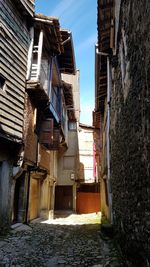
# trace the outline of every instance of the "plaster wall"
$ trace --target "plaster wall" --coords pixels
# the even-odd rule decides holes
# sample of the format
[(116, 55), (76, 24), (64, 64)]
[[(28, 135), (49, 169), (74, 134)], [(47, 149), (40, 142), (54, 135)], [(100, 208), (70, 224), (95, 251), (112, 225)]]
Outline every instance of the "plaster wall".
[(76, 117), (76, 118), (79, 123), (80, 117), (80, 85), (79, 87), (80, 79), (80, 74), (79, 70), (77, 70), (75, 75), (63, 74), (62, 75), (62, 79), (66, 82), (70, 84), (72, 84), (73, 89), (73, 93), (74, 105)]
[[(78, 156), (78, 140), (77, 131), (68, 131), (68, 148), (65, 153), (61, 154), (59, 154), (58, 161), (58, 177), (57, 184), (60, 185), (73, 185), (76, 178), (77, 178), (77, 174)], [(71, 179), (71, 174), (73, 174), (74, 179)]]
[(93, 155), (94, 157), (93, 150), (94, 138), (93, 133), (93, 129), (83, 128), (80, 125), (79, 130), (79, 159), (80, 169), (79, 174), (80, 180), (82, 180), (87, 183), (94, 182), (93, 171), (93, 159), (94, 161)]
[(25, 145), (24, 150), (24, 156), (25, 160), (29, 162), (36, 163), (37, 155), (37, 137), (34, 131), (35, 130), (34, 119), (34, 111), (35, 109), (28, 95), (26, 93), (25, 99), (25, 103), (24, 118), (25, 116), (24, 125), (24, 141)]

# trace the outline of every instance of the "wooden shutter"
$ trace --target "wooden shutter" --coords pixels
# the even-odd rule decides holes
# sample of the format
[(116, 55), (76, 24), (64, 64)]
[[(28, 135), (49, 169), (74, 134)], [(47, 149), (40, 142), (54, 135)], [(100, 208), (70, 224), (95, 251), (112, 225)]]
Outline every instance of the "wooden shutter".
[(43, 144), (47, 146), (51, 144), (52, 142), (53, 144), (53, 132), (54, 126), (53, 119), (47, 118), (49, 119), (44, 119), (46, 120), (42, 121), (40, 131), (40, 136), (39, 140), (41, 144)]
[(41, 123), (40, 135), (39, 139), (40, 143), (44, 145), (50, 150), (57, 150), (59, 147), (60, 136), (60, 132), (59, 129), (55, 129), (54, 126), (54, 120), (50, 118), (46, 118), (48, 119), (43, 120), (42, 125)]

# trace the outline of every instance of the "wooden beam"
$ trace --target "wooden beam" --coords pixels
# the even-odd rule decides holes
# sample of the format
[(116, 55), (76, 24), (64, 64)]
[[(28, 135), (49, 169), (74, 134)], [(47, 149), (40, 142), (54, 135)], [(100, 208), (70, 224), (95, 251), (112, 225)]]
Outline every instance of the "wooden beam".
[(41, 30), (39, 36), (38, 49), (38, 53), (37, 68), (37, 74), (36, 78), (39, 79), (40, 75), (41, 65), (42, 54), (43, 42), (43, 30)]
[(34, 29), (32, 26), (30, 30), (30, 35), (31, 39), (29, 48), (28, 53), (27, 68), (27, 72), (26, 77), (27, 81), (30, 77), (32, 62), (33, 52), (34, 38)]

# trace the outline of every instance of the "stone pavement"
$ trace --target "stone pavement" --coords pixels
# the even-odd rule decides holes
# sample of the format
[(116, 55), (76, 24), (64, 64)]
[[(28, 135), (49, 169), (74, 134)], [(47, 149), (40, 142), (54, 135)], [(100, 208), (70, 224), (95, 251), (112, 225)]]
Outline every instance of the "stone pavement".
[(86, 266), (93, 267), (124, 267), (112, 240), (105, 240), (101, 238), (99, 218), (85, 215), (86, 216), (71, 215), (66, 218), (62, 218), (51, 221), (40, 222), (33, 223), (28, 226), (24, 225), (21, 225), (17, 228), (11, 231), (6, 237), (0, 239), (0, 267), (56, 267), (54, 266), (63, 267), (72, 267), (70, 266), (82, 267)]

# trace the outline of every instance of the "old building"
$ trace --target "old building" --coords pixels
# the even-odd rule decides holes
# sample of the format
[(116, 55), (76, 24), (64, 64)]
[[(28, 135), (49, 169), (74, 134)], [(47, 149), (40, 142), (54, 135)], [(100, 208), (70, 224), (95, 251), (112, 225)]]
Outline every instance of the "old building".
[[(69, 123), (77, 123), (74, 104), (73, 89), (78, 91), (78, 72), (75, 68), (72, 37), (69, 31), (60, 29), (59, 19), (42, 15), (34, 14), (34, 6), (33, 1), (16, 1), (15, 2), (9, 1), (1, 1), (2, 17), (1, 41), (0, 82), (0, 190), (0, 206), (1, 226), (19, 222), (27, 222), (38, 217), (48, 218), (53, 217), (55, 199), (55, 186), (59, 177), (60, 161), (61, 156), (68, 148), (68, 127)], [(69, 83), (63, 78), (62, 73), (74, 76)], [(72, 85), (74, 79), (76, 84)]]
[[(150, 160), (149, 149), (150, 136), (149, 127), (149, 53), (150, 42), (148, 30), (150, 25), (149, 1), (140, 1), (137, 6), (137, 1), (106, 1), (98, 0), (98, 33), (97, 62), (97, 80), (98, 84), (96, 88), (97, 96), (101, 100), (97, 102), (99, 109), (103, 106), (104, 116), (103, 131), (105, 128), (105, 121), (107, 126), (106, 133), (107, 138), (106, 147), (108, 150), (106, 154), (107, 170), (107, 184), (109, 213), (111, 214), (111, 222), (113, 222), (118, 230), (120, 243), (126, 254), (133, 263), (133, 266), (142, 266), (147, 267), (150, 263), (150, 245), (149, 241), (150, 209), (149, 210), (150, 196), (150, 185), (149, 164)], [(105, 151), (105, 137), (103, 140), (103, 151)], [(105, 90), (102, 90), (104, 79), (106, 85), (104, 86)], [(101, 105), (101, 102), (104, 92), (104, 99)]]
[[(53, 217), (54, 207), (58, 210), (59, 202), (65, 205), (65, 199), (63, 199), (59, 185), (61, 184), (60, 180), (63, 175), (61, 168), (61, 159), (63, 159), (62, 153), (67, 150), (70, 145), (68, 143), (68, 126), (69, 122), (76, 122), (72, 89), (72, 84), (65, 82), (62, 75), (66, 70), (71, 74), (76, 74), (74, 59), (72, 49), (72, 40), (71, 33), (66, 30), (60, 30), (58, 19), (41, 15), (35, 15), (34, 34), (34, 40), (32, 46), (32, 52), (29, 56), (29, 63), (28, 68), (30, 69), (27, 84), (28, 101), (26, 111), (27, 112), (25, 129), (27, 141), (26, 144), (26, 162), (29, 166), (31, 175), (30, 180), (28, 219), (31, 220), (40, 216), (47, 218)], [(69, 59), (71, 62), (67, 70), (67, 66)], [(29, 106), (31, 106), (32, 112), (30, 111)], [(34, 121), (37, 125), (32, 125)], [(66, 48), (70, 42), (70, 46)]]
[[(11, 220), (13, 207), (14, 191), (17, 175), (23, 175), (20, 165), (22, 164), (23, 150), (23, 135), (24, 113), (25, 85), (26, 74), (27, 58), (30, 41), (30, 29), (33, 24), (32, 20), (34, 12), (34, 1), (20, 1), (2, 0), (0, 3), (0, 10), (1, 14), (0, 21), (1, 26), (0, 27), (0, 219), (0, 228), (7, 228)], [(25, 181), (21, 181), (20, 188), (21, 184)]]
[(56, 183), (55, 204), (55, 210), (63, 210), (76, 211), (76, 183), (78, 172), (77, 173), (78, 165), (78, 130), (80, 111), (80, 102), (79, 79), (79, 72), (76, 68), (72, 35), (70, 31), (62, 30), (62, 36), (64, 44), (64, 54), (61, 54), (59, 58), (60, 65), (60, 69), (62, 74), (61, 76), (63, 81), (64, 89), (64, 95), (66, 106), (67, 115), (68, 117), (66, 121), (67, 122), (66, 129), (65, 148), (59, 150), (58, 161), (58, 178)]
[(77, 197), (76, 195), (77, 203), (77, 207), (76, 208), (78, 213), (88, 213), (99, 212), (100, 210), (100, 187), (98, 171), (99, 165), (99, 157), (97, 151), (97, 145), (95, 136), (96, 132), (95, 131), (95, 127), (86, 125), (80, 123), (79, 126), (78, 132), (79, 154), (78, 179), (77, 177)]
[(29, 195), (27, 211), (27, 220), (31, 220), (40, 216), (47, 218), (52, 215), (53, 205), (54, 186), (57, 175), (57, 152), (59, 145), (61, 136), (60, 133), (61, 109), (62, 95), (60, 74), (57, 63), (57, 55), (63, 51), (61, 43), (61, 34), (58, 19), (54, 19), (43, 15), (35, 15), (33, 32), (28, 57), (27, 83), (26, 86), (26, 101), (25, 110), (26, 114), (25, 119), (25, 151), (24, 162), (29, 170), (29, 182), (28, 193)]

